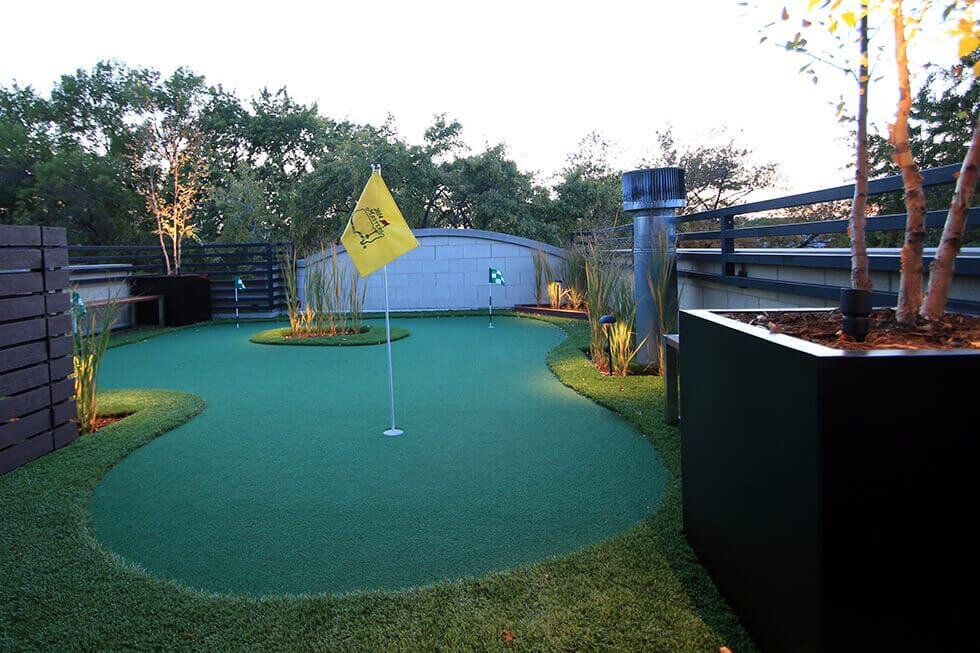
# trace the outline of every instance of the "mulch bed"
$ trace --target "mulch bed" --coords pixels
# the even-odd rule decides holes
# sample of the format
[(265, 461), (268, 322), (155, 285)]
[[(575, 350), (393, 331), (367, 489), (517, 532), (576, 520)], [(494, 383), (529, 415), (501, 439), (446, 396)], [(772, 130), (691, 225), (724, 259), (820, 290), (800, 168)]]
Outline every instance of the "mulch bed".
[(946, 314), (941, 320), (931, 321), (919, 318), (917, 326), (907, 327), (898, 323), (895, 318), (895, 312), (890, 309), (881, 309), (873, 311), (871, 331), (864, 342), (857, 342), (841, 332), (841, 314), (839, 310), (806, 312), (778, 311), (755, 313), (725, 313), (726, 317), (767, 329), (772, 333), (782, 333), (815, 343), (835, 348), (849, 350), (879, 350), (888, 349), (927, 350), (980, 349), (980, 317), (957, 314)]
[(297, 333), (293, 332), (283, 335), (282, 338), (292, 339), (315, 338), (346, 336), (357, 335), (368, 332), (371, 328), (368, 326), (363, 326), (356, 330), (348, 328), (342, 331), (326, 332), (305, 332)]
[(558, 308), (551, 308), (550, 305), (524, 304), (518, 304), (513, 307), (513, 311), (541, 315), (548, 315), (558, 317), (563, 317), (586, 320), (588, 319), (588, 312), (584, 309), (574, 309), (566, 307)]
[(133, 413), (125, 413), (123, 414), (113, 415), (101, 417), (97, 417), (95, 421), (95, 428), (93, 433), (97, 432), (102, 429), (127, 417)]

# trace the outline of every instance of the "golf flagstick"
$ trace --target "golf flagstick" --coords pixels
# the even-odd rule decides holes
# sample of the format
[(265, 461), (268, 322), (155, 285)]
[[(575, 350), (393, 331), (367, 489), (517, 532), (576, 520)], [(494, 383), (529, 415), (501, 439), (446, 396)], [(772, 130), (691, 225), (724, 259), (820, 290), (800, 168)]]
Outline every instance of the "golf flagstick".
[(242, 280), (240, 275), (236, 275), (233, 280), (234, 290), (236, 325), (236, 329), (240, 327), (239, 322), (239, 290), (246, 290), (246, 286)]
[(493, 283), (488, 283), (489, 288), (488, 292), (489, 302), (489, 327), (487, 328), (494, 329), (493, 320), (493, 315), (492, 311), (493, 307), (492, 300), (492, 291)]
[(393, 372), (391, 341), (390, 310), (387, 264), (416, 248), (419, 244), (381, 176), (380, 165), (372, 165), (372, 172), (362, 191), (340, 240), (362, 279), (381, 269), (383, 278), (389, 406), (390, 412), (390, 428), (383, 431), (385, 436), (400, 436), (405, 432), (397, 427), (395, 418)]
[(384, 435), (389, 436), (395, 436), (402, 435), (404, 431), (396, 427), (394, 401), (393, 376), (389, 306), (388, 280), (387, 273), (387, 264), (383, 268), (385, 308), (385, 317), (387, 360), (391, 428), (384, 431)]

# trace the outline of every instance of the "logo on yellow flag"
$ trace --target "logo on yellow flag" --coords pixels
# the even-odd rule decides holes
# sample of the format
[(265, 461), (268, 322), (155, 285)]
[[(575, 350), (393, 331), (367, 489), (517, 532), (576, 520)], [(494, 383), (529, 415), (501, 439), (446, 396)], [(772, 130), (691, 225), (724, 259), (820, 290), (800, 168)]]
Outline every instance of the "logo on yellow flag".
[(419, 245), (397, 206), (378, 170), (374, 170), (363, 191), (344, 231), (341, 240), (361, 276), (365, 277)]

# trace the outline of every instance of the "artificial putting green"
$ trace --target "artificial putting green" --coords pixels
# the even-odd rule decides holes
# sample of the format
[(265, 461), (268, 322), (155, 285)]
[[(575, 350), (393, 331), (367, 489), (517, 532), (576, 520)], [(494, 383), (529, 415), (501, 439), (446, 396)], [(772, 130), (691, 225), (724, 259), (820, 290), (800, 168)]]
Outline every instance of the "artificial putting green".
[(542, 322), (502, 317), (490, 331), (485, 317), (394, 320), (412, 331), (412, 337), (393, 344), (399, 424), (407, 433), (398, 439), (382, 436), (387, 418), (384, 347), (257, 347), (247, 339), (264, 325), (214, 325), (185, 329), (107, 352), (101, 375), (102, 388), (141, 386), (178, 389), (200, 395), (209, 406), (199, 417), (135, 451), (114, 468), (96, 489), (91, 506), (95, 534), (107, 548), (157, 576), (206, 591), (259, 595), (405, 588), (508, 568), (579, 548), (629, 528), (657, 507), (668, 475), (649, 442), (621, 418), (562, 385), (544, 365), (546, 353), (564, 338), (564, 333)]

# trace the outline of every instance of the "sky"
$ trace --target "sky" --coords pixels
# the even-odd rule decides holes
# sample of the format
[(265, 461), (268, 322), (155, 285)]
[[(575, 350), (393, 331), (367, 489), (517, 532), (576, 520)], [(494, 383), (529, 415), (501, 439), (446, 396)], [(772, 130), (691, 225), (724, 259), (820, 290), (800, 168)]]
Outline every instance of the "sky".
[[(792, 24), (778, 21), (784, 4), (762, 0), (750, 15), (733, 0), (537, 1), (448, 2), (440, 0), (337, 2), (171, 0), (167, 3), (102, 1), (60, 2), (37, 0), (2, 5), (4, 36), (0, 41), (0, 84), (30, 84), (45, 95), (60, 75), (110, 58), (167, 72), (184, 65), (246, 98), (262, 87), (286, 87), (296, 100), (317, 103), (321, 112), (333, 118), (380, 124), (391, 113), (401, 135), (417, 143), (434, 114), (445, 113), (464, 124), (463, 138), (474, 151), (503, 141), (520, 167), (548, 183), (563, 166), (581, 139), (594, 130), (613, 144), (613, 164), (628, 169), (657, 154), (655, 133), (670, 124), (679, 143), (717, 142), (720, 128), (754, 151), (755, 161), (776, 161), (782, 172), (782, 190), (795, 193), (850, 181), (853, 173), (846, 168), (853, 149), (832, 105), (843, 95), (854, 97), (854, 83), (836, 70), (822, 69), (818, 85), (797, 71), (807, 61), (768, 42), (760, 44), (759, 26), (776, 19), (780, 35)], [(881, 130), (893, 114), (898, 93), (886, 78), (870, 92), (872, 122)], [(952, 46), (937, 41), (919, 44), (918, 61), (952, 59)], [(788, 2), (792, 12), (805, 1)]]

